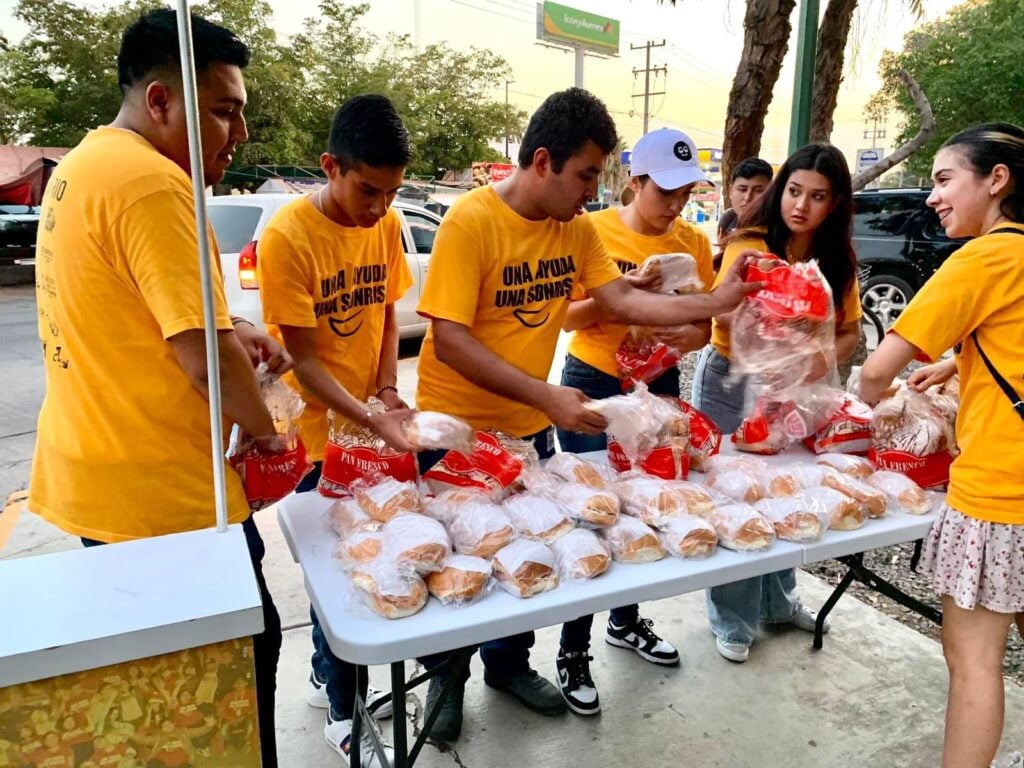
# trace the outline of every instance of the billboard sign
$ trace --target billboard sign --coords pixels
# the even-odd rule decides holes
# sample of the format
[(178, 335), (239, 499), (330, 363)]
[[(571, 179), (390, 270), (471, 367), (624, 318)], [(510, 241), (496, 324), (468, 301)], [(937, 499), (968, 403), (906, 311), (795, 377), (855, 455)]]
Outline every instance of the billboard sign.
[(472, 176), (473, 186), (484, 186), (490, 183), (501, 181), (511, 176), (516, 169), (516, 165), (509, 163), (481, 162), (472, 162)]
[(856, 173), (862, 173), (881, 160), (884, 155), (884, 149), (861, 149), (857, 151), (857, 168)]
[(575, 46), (606, 54), (617, 54), (619, 49), (620, 24), (619, 20), (610, 19), (599, 15), (561, 5), (557, 3), (545, 1), (542, 5), (538, 5), (538, 38), (558, 44)]

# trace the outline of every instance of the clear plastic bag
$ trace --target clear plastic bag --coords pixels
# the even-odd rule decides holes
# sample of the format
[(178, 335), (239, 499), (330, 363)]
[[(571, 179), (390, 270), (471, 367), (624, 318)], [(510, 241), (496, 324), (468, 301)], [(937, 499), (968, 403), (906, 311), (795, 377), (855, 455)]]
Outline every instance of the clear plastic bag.
[[(336, 416), (333, 411), (328, 410), (329, 435), (324, 450), (321, 477), (317, 487), (321, 495), (329, 497), (345, 497), (356, 483), (372, 482), (382, 477), (391, 477), (401, 481), (414, 482), (419, 474), (414, 454), (407, 452), (396, 452), (386, 444), (382, 438), (369, 428)], [(385, 405), (377, 398), (369, 398), (366, 403), (367, 412), (382, 413), (387, 410)]]
[(624, 477), (615, 485), (615, 490), (622, 502), (622, 511), (648, 525), (659, 527), (667, 519), (688, 514), (689, 510), (682, 492), (673, 486), (672, 482), (639, 474)]
[(932, 510), (934, 503), (933, 498), (911, 479), (900, 473), (886, 470), (880, 470), (870, 475), (865, 481), (870, 486), (885, 493), (891, 502), (908, 513), (916, 515), (928, 514)]
[(811, 465), (802, 464), (789, 467), (789, 471), (797, 481), (801, 490), (812, 488), (821, 486), (825, 476), (832, 471), (829, 467), (822, 465)]
[(875, 406), (871, 425), (872, 445), (875, 451), (892, 450), (918, 457), (924, 457), (950, 450), (955, 446), (955, 401), (947, 396), (922, 394), (903, 387), (892, 397), (882, 401)]
[(826, 467), (841, 473), (850, 475), (861, 480), (866, 480), (875, 472), (875, 468), (867, 458), (845, 454), (823, 454), (817, 458), (816, 464)]
[(554, 554), (548, 547), (539, 542), (526, 539), (517, 539), (497, 552), (492, 562), (494, 576), (501, 588), (517, 597), (526, 598), (556, 588), (560, 582)]
[(714, 496), (705, 486), (689, 481), (669, 481), (668, 485), (674, 491), (680, 494), (690, 515), (705, 518), (715, 509), (716, 503)]
[(689, 515), (668, 520), (657, 536), (665, 548), (669, 552), (678, 557), (687, 558), (700, 558), (709, 556), (714, 553), (718, 542), (718, 536), (713, 526), (701, 518)]
[(582, 529), (576, 529), (552, 543), (551, 548), (557, 560), (561, 579), (586, 579), (593, 578), (605, 572), (611, 564), (610, 550), (607, 544), (591, 531)]
[(380, 522), (387, 522), (396, 515), (406, 513), (417, 513), (423, 511), (424, 503), (417, 486), (414, 482), (400, 481), (390, 477), (380, 477), (373, 479), (356, 482), (351, 488), (353, 495), (363, 510), (372, 518)]
[(379, 522), (369, 517), (356, 501), (352, 498), (341, 499), (334, 503), (328, 512), (328, 517), (331, 527), (339, 537), (343, 539), (358, 530), (377, 530), (380, 526)]
[(639, 384), (630, 394), (589, 401), (585, 406), (608, 419), (607, 433), (619, 444), (629, 460), (635, 465), (646, 455), (658, 447), (668, 445), (670, 439), (689, 436), (689, 419), (682, 411), (671, 403), (650, 393), (645, 385)]
[(452, 555), (442, 565), (440, 570), (427, 575), (426, 584), (429, 592), (443, 604), (447, 606), (464, 606), (478, 600), (490, 591), (493, 581), (491, 577), (492, 569), (490, 562), (482, 558), (464, 555)]
[(766, 469), (761, 478), (766, 497), (773, 498), (792, 496), (799, 492), (802, 487), (798, 475), (793, 471), (795, 467), (787, 467), (771, 466)]
[(476, 431), (464, 420), (442, 413), (426, 411), (416, 411), (405, 424), (405, 434), (410, 443), (420, 449), (439, 450), (454, 450), (464, 453), (470, 453), (473, 448)]
[(447, 527), (465, 504), (494, 503), (493, 497), (482, 488), (452, 488), (426, 500), (423, 513), (440, 522)]
[(491, 557), (499, 550), (516, 538), (517, 532), (510, 517), (502, 507), (489, 502), (484, 497), (463, 503), (450, 518), (448, 527), (455, 550), (461, 554), (487, 558)]
[(539, 457), (532, 443), (503, 433), (481, 431), (476, 433), (473, 449), (468, 455), (457, 451), (450, 451), (423, 476), (432, 492), (439, 494), (453, 488), (478, 488), (486, 491), (498, 501), (517, 489), (520, 476), (525, 472), (539, 465)]
[(374, 560), (381, 554), (383, 547), (383, 534), (379, 531), (368, 527), (351, 532), (339, 541), (335, 553), (343, 568), (349, 569)]
[(521, 537), (548, 543), (567, 533), (575, 527), (574, 523), (566, 517), (560, 505), (544, 496), (529, 492), (512, 496), (505, 500), (502, 506)]
[(864, 525), (867, 519), (867, 514), (859, 503), (843, 493), (832, 488), (822, 487), (806, 488), (799, 496), (809, 504), (820, 505), (829, 516), (829, 528), (833, 530), (849, 531), (858, 529)]
[(382, 528), (383, 542), (382, 558), (387, 559), (401, 567), (408, 567), (421, 574), (439, 569), (444, 561), (452, 554), (451, 544), (447, 531), (439, 522), (421, 514), (410, 513), (393, 516)]
[(618, 562), (633, 563), (647, 563), (663, 559), (666, 553), (654, 530), (636, 518), (624, 514), (615, 525), (601, 530), (598, 535), (609, 545), (614, 560)]
[(702, 292), (705, 288), (704, 283), (700, 276), (697, 262), (694, 256), (688, 253), (670, 253), (652, 255), (646, 258), (637, 271), (640, 276), (648, 276), (654, 274), (660, 278), (658, 293), (682, 295)]
[(841, 492), (853, 499), (860, 505), (870, 518), (878, 518), (884, 516), (887, 508), (887, 498), (883, 492), (852, 476), (835, 472), (826, 474), (822, 482), (823, 487), (832, 488)]
[(582, 459), (571, 453), (564, 452), (555, 454), (545, 464), (545, 469), (565, 481), (577, 483), (597, 489), (610, 489), (612, 482), (612, 472), (606, 465)]
[(756, 503), (753, 507), (772, 524), (777, 538), (796, 542), (817, 541), (829, 527), (831, 520), (828, 510), (821, 504), (801, 495), (764, 499)]
[(718, 454), (709, 458), (706, 462), (703, 470), (709, 480), (717, 474), (732, 471), (739, 471), (744, 472), (756, 478), (761, 477), (767, 469), (768, 465), (764, 460), (748, 456), (739, 456)]
[(357, 593), (371, 610), (385, 618), (396, 619), (407, 617), (420, 611), (427, 602), (428, 590), (422, 578), (415, 574), (399, 568), (393, 563), (379, 558), (352, 569), (351, 578)]
[(708, 486), (737, 502), (751, 504), (765, 497), (765, 489), (761, 481), (758, 477), (741, 470), (717, 472), (708, 478)]
[(709, 517), (708, 521), (714, 528), (719, 538), (719, 543), (727, 548), (739, 551), (751, 551), (765, 549), (771, 545), (774, 534), (774, 528), (753, 506), (743, 503), (719, 506)]

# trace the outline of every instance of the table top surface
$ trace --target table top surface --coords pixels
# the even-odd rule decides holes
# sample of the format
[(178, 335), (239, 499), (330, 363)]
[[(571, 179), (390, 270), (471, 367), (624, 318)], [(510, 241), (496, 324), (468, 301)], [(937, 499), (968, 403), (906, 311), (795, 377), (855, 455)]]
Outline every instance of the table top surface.
[[(557, 589), (523, 600), (499, 589), (469, 606), (447, 607), (432, 598), (418, 614), (398, 620), (383, 619), (361, 604), (333, 553), (338, 541), (331, 529), (327, 513), (334, 501), (312, 492), (290, 496), (278, 505), (278, 519), (294, 558), (304, 570), (306, 588), (331, 648), (338, 657), (357, 664), (384, 664), (475, 644), (491, 639), (555, 624), (625, 604), (664, 598), (818, 561), (922, 538), (929, 530), (936, 513), (916, 517), (899, 511), (871, 521), (857, 531), (829, 531), (816, 542), (796, 543), (776, 539), (768, 549), (755, 552), (735, 552), (719, 546), (709, 558), (697, 559), (666, 558), (655, 563), (637, 564), (613, 563), (606, 573), (595, 579), (562, 583)], [(770, 464), (814, 463), (815, 456), (799, 447), (768, 459)], [(603, 452), (584, 456), (603, 461)], [(690, 479), (700, 482), (704, 476), (693, 472)]]

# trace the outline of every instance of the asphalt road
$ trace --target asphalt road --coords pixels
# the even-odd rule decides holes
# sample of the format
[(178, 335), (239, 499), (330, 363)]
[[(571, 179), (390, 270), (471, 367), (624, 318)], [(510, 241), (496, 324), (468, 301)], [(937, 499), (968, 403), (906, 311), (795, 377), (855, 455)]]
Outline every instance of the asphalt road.
[(12, 492), (27, 486), (30, 464), (35, 438), (37, 416), (44, 394), (44, 373), (36, 323), (36, 305), (33, 285), (13, 287), (0, 287), (0, 391), (0, 503)]

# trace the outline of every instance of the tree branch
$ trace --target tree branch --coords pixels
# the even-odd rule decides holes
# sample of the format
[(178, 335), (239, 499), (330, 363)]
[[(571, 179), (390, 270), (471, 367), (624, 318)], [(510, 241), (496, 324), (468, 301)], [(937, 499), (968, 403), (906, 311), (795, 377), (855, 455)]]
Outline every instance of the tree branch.
[(933, 112), (929, 101), (919, 85), (906, 69), (899, 69), (899, 75), (911, 97), (919, 114), (920, 126), (918, 133), (910, 140), (886, 157), (863, 172), (856, 175), (851, 180), (853, 191), (859, 190), (919, 150), (935, 134), (935, 124)]

